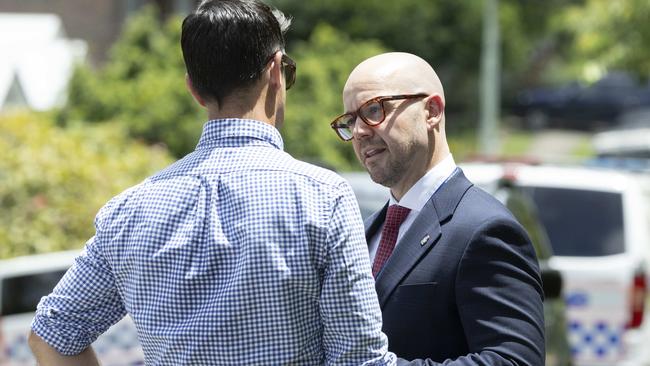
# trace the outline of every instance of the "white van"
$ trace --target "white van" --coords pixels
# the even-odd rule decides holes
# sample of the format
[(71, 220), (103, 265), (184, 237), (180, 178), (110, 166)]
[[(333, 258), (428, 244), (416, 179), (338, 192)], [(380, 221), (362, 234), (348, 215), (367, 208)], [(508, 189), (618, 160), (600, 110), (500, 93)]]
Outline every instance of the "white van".
[[(27, 344), (27, 339), (36, 307), (42, 296), (49, 294), (72, 263), (80, 251), (75, 250), (45, 254), (20, 257), (0, 261), (0, 365), (7, 366), (35, 365), (35, 360)], [(93, 347), (102, 365), (144, 365), (144, 356), (137, 337), (137, 332), (131, 319), (127, 316), (108, 330), (93, 343)]]
[(563, 273), (565, 296), (571, 349), (575, 366), (615, 365), (624, 366), (650, 366), (650, 305), (647, 300), (650, 264), (650, 175), (628, 173), (620, 171), (582, 167), (471, 163), (461, 165), (468, 178), (489, 191), (499, 179), (506, 180), (528, 193), (538, 207), (538, 215), (546, 228), (554, 253), (550, 265)]

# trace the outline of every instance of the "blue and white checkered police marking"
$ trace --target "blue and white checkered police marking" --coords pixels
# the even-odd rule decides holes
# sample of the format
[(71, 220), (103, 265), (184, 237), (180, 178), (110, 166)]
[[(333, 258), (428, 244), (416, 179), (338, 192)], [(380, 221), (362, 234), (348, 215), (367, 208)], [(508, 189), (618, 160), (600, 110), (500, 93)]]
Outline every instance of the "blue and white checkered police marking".
[(597, 359), (597, 360), (615, 358), (619, 357), (621, 350), (621, 337), (624, 330), (624, 325), (611, 324), (603, 320), (587, 323), (573, 320), (569, 323), (569, 338), (571, 346), (571, 350), (574, 357), (582, 358)]

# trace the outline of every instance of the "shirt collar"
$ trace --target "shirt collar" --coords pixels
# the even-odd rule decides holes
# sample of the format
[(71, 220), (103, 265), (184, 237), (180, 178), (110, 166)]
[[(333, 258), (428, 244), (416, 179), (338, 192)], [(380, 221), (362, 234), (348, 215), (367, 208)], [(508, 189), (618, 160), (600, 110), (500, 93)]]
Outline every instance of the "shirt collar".
[(270, 145), (278, 149), (283, 150), (283, 141), (279, 132), (274, 126), (260, 121), (248, 119), (228, 118), (226, 119), (217, 119), (208, 121), (204, 125), (201, 137), (197, 146), (198, 149), (221, 147), (235, 147), (255, 145), (261, 146)]
[(432, 168), (409, 189), (399, 202), (391, 194), (389, 205), (397, 204), (417, 212), (421, 211), (426, 203), (440, 186), (452, 175), (456, 168), (453, 156), (450, 154)]

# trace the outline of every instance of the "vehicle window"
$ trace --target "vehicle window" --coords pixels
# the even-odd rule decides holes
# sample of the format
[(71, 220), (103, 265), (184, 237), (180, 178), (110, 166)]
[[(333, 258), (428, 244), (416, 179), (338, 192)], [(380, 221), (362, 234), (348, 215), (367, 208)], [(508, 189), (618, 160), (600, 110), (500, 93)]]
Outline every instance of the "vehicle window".
[(538, 208), (540, 219), (546, 228), (554, 254), (561, 256), (584, 256), (591, 257), (618, 254), (624, 252), (624, 241), (622, 196), (618, 193), (571, 189), (539, 187), (524, 187), (525, 191), (530, 193)]
[(38, 303), (42, 296), (49, 294), (65, 273), (67, 270), (60, 270), (22, 276), (9, 277), (2, 280), (2, 302), (0, 312), (3, 316), (22, 313), (34, 312)]

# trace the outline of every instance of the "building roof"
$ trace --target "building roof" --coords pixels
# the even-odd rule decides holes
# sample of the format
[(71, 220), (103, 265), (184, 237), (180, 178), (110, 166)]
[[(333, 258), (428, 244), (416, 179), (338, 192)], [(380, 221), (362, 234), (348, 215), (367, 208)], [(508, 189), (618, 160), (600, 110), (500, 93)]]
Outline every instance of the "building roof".
[(0, 58), (0, 109), (14, 107), (23, 107), (27, 106), (27, 102), (25, 94), (12, 64), (9, 63), (7, 59)]

